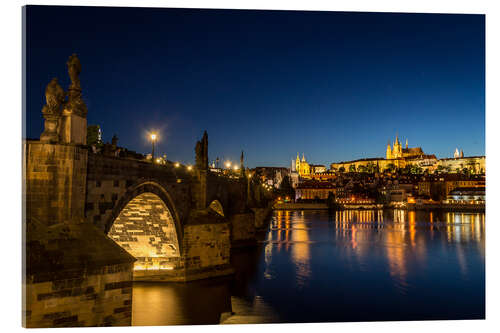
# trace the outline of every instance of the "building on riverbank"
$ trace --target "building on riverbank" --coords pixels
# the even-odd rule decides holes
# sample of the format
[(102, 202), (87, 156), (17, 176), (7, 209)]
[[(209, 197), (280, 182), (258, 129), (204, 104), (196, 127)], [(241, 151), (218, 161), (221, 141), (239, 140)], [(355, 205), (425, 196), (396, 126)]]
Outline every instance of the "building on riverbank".
[(456, 188), (449, 193), (446, 200), (446, 203), (460, 203), (465, 204), (469, 203), (472, 204), (476, 204), (476, 203), (480, 204), (485, 202), (485, 187), (476, 186), (478, 187), (460, 187)]
[(336, 195), (337, 189), (334, 183), (329, 182), (313, 181), (306, 181), (299, 184), (295, 189), (295, 200), (326, 200), (330, 193)]
[(446, 199), (450, 192), (457, 188), (464, 187), (485, 188), (485, 177), (481, 175), (475, 175), (467, 176), (460, 174), (443, 174), (441, 175), (427, 175), (422, 177), (422, 178), (418, 183), (418, 195), (426, 195), (437, 201), (444, 200)]

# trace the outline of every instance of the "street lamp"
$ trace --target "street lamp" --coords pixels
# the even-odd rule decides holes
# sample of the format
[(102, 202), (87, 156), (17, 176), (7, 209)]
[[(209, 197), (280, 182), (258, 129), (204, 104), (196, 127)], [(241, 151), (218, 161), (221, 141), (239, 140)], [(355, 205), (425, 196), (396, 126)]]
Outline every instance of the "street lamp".
[(150, 138), (152, 142), (152, 161), (154, 164), (154, 156), (155, 142), (157, 138), (157, 135), (155, 133), (151, 133)]

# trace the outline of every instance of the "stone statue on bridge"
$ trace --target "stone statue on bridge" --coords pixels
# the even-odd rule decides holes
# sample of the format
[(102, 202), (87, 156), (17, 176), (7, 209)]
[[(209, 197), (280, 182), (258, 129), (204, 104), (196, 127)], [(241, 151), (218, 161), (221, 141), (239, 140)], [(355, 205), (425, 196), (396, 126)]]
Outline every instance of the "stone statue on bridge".
[(45, 93), (46, 101), (46, 105), (42, 109), (42, 113), (45, 120), (45, 125), (44, 131), (41, 135), (40, 139), (41, 141), (58, 143), (59, 139), (59, 124), (62, 112), (61, 107), (63, 105), (65, 97), (65, 93), (61, 86), (58, 83), (58, 78), (53, 78), (49, 83), (46, 88)]
[(82, 98), (82, 96), (79, 76), (81, 72), (81, 64), (76, 54), (72, 54), (69, 58), (67, 62), (68, 72), (71, 82), (68, 92), (68, 100), (66, 104), (64, 109), (66, 114), (72, 113), (84, 118), (87, 114), (87, 108)]
[(79, 75), (81, 71), (81, 64), (76, 54), (72, 54), (69, 58), (67, 62), (68, 71), (71, 82), (70, 88), (75, 88), (79, 89), (80, 87), (80, 82)]
[(201, 140), (197, 141), (195, 149), (196, 156), (195, 160), (196, 164), (196, 168), (199, 170), (207, 170), (208, 168), (208, 136), (206, 130)]

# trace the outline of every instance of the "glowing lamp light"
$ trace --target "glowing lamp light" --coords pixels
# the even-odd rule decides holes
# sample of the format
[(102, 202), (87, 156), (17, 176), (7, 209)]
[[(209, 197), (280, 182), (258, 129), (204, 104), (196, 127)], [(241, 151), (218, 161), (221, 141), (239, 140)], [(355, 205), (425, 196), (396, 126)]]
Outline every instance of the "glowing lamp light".
[(177, 162), (173, 165), (177, 168), (181, 165), (179, 164), (181, 163)]
[(191, 171), (192, 170), (192, 166), (190, 164), (187, 168), (188, 171)]
[(229, 161), (228, 160), (225, 164), (226, 168), (230, 168), (231, 166), (231, 162)]
[(160, 157), (159, 159), (158, 157), (156, 160), (157, 163), (160, 163), (161, 161)]
[(239, 166), (235, 165), (234, 168), (234, 170), (238, 170), (239, 168)]
[(151, 136), (150, 135), (152, 141), (155, 141), (157, 137), (158, 136), (154, 133), (152, 133)]

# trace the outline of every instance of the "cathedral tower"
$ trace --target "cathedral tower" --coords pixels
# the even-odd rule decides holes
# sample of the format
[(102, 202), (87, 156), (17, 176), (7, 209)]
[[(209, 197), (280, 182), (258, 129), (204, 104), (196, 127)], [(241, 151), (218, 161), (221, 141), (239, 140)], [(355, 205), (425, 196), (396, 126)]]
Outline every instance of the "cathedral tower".
[(392, 156), (392, 152), (390, 144), (390, 141), (388, 141), (386, 151), (386, 159), (390, 159), (394, 158)]

